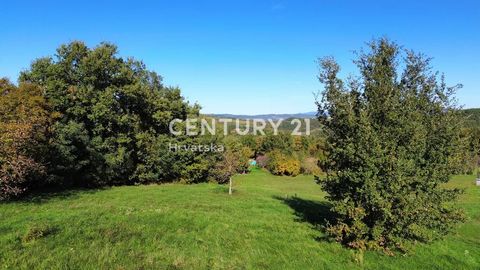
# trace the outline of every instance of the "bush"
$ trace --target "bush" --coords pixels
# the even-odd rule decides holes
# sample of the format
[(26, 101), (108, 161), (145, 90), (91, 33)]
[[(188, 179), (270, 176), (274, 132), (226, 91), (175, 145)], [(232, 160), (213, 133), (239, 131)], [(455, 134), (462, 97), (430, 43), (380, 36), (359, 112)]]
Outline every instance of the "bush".
[(261, 168), (266, 168), (268, 165), (269, 159), (267, 155), (260, 155), (256, 157), (257, 166), (259, 166)]
[(307, 158), (302, 159), (301, 166), (301, 172), (302, 174), (311, 175), (319, 175), (321, 172), (321, 170), (319, 166), (318, 165), (318, 160), (315, 158), (311, 157), (307, 157)]
[(267, 169), (273, 174), (278, 175), (297, 176), (300, 172), (300, 162), (296, 159), (292, 157), (289, 157), (279, 151), (274, 150), (268, 154), (269, 158), (269, 163), (268, 161)]

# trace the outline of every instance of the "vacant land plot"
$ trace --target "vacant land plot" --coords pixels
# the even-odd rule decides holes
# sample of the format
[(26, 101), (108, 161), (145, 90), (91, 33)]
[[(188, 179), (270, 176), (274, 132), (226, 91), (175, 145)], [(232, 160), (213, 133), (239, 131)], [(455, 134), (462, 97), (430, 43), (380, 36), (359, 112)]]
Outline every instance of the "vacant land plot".
[(367, 252), (362, 255), (327, 239), (320, 228), (329, 217), (328, 206), (318, 185), (309, 176), (289, 177), (276, 177), (262, 171), (255, 171), (247, 175), (240, 175), (234, 178), (235, 192), (233, 196), (228, 195), (227, 188), (216, 184), (183, 185), (179, 184), (116, 187), (99, 190), (84, 190), (35, 196), (20, 202), (4, 203), (0, 205), (0, 268), (5, 269), (219, 269), (353, 269), (357, 268), (380, 269), (480, 269), (480, 188), (473, 185), (474, 176), (457, 176), (448, 186), (466, 188), (466, 192), (458, 203), (465, 210), (469, 219), (457, 231), (440, 241), (427, 245), (421, 244), (416, 247), (413, 253), (391, 257), (374, 252)]

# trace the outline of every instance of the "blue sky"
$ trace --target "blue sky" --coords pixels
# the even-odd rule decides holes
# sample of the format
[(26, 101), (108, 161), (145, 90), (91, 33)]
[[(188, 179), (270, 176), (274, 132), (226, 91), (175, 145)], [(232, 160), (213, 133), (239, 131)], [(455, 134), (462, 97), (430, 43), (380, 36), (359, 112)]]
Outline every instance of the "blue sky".
[(408, 48), (423, 52), (433, 57), (434, 68), (445, 73), (449, 84), (463, 83), (464, 87), (457, 95), (459, 102), (467, 107), (480, 107), (480, 3), (476, 1), (342, 1), (328, 0), (306, 1), (297, 0), (275, 1), (271, 0), (243, 1), (138, 1), (124, 2), (118, 1), (77, 1), (70, 3), (66, 1), (6, 1), (1, 4), (0, 29), (0, 75), (16, 80), (20, 70), (27, 68), (33, 59), (53, 54), (58, 45), (74, 40), (83, 40), (91, 47), (105, 40), (118, 44), (121, 56), (133, 56), (144, 61), (148, 67), (163, 76), (165, 84), (179, 86), (188, 100), (200, 103), (205, 113), (230, 113), (245, 114), (306, 112), (315, 110), (313, 94), (322, 87), (316, 79), (317, 67), (315, 61), (320, 56), (333, 55), (343, 67), (342, 75), (355, 73), (352, 51), (360, 48), (372, 38), (386, 36)]

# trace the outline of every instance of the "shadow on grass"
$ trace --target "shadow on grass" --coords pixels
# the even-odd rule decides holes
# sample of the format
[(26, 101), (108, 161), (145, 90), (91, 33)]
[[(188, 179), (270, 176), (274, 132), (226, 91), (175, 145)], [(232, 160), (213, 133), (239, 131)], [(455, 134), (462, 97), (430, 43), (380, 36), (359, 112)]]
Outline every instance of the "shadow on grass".
[[(331, 205), (329, 202), (323, 201), (319, 201), (303, 199), (295, 196), (289, 197), (274, 196), (275, 199), (279, 200), (294, 210), (295, 221), (300, 222), (307, 222), (311, 224), (314, 228), (325, 234), (325, 229), (328, 224), (334, 224), (336, 221), (336, 214), (330, 211)], [(331, 239), (327, 236), (325, 236), (316, 238), (316, 240), (321, 241), (330, 241)]]
[(16, 199), (5, 202), (6, 203), (13, 203), (17, 202), (37, 204), (47, 203), (49, 201), (57, 199), (63, 200), (70, 199), (74, 199), (78, 198), (80, 194), (92, 194), (98, 192), (98, 191), (107, 189), (109, 187), (93, 188), (64, 188), (58, 187), (56, 188), (45, 188), (33, 191), (27, 195)]

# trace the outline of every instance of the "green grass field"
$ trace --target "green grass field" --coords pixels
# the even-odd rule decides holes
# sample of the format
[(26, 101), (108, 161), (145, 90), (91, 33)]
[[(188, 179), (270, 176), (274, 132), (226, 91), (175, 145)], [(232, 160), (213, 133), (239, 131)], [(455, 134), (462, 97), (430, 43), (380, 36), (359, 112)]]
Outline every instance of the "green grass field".
[(310, 176), (288, 177), (276, 177), (262, 171), (255, 171), (250, 174), (236, 176), (234, 180), (235, 192), (233, 196), (228, 196), (226, 187), (213, 184), (184, 185), (176, 184), (114, 187), (101, 190), (86, 190), (35, 196), (21, 202), (4, 203), (0, 205), (0, 269), (7, 269), (480, 269), (480, 188), (473, 185), (474, 176), (458, 176), (448, 185), (467, 189), (458, 204), (467, 212), (468, 220), (453, 234), (440, 241), (428, 245), (420, 244), (409, 254), (391, 257), (375, 252), (358, 253), (328, 240), (320, 228), (328, 214), (328, 206), (319, 187)]

